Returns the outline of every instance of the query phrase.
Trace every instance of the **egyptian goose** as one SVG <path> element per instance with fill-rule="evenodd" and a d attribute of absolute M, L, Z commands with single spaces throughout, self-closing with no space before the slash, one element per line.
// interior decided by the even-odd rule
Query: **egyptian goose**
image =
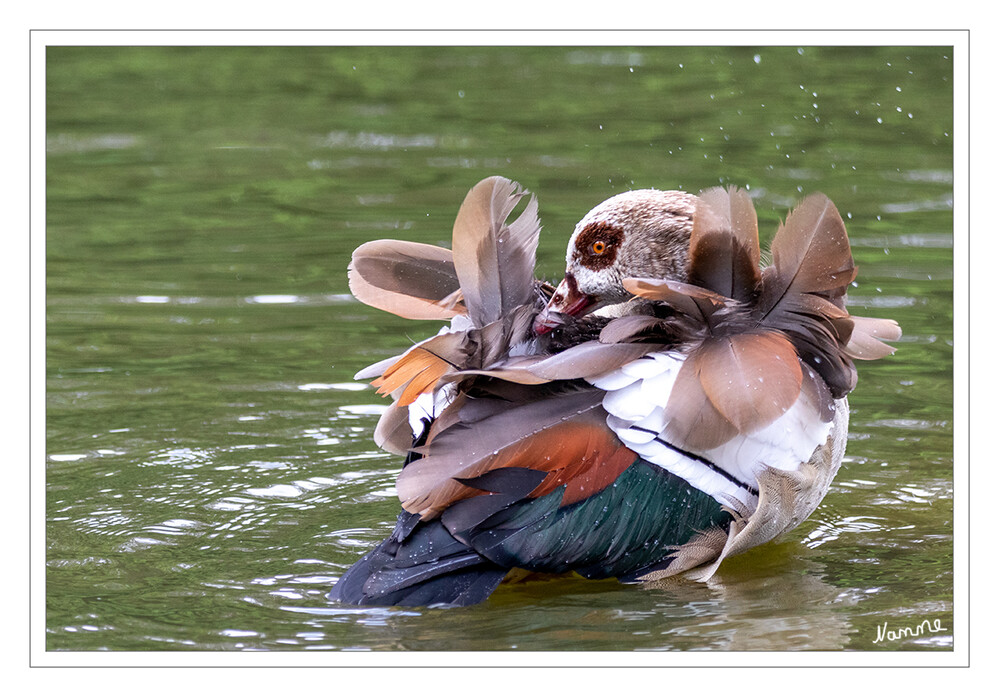
<path fill-rule="evenodd" d="M 622 193 L 597 206 L 578 224 L 568 244 L 566 277 L 556 289 L 533 278 L 539 224 L 533 195 L 515 221 L 506 223 L 525 190 L 505 179 L 492 176 L 472 188 L 457 214 L 451 250 L 409 242 L 376 240 L 356 249 L 349 270 L 350 289 L 360 301 L 407 318 L 451 320 L 438 334 L 357 374 L 394 399 L 374 430 L 377 445 L 406 457 L 396 485 L 403 509 L 392 534 L 350 568 L 327 596 L 335 602 L 358 605 L 468 605 L 483 601 L 513 569 L 643 582 L 680 574 L 704 580 L 728 557 L 775 538 L 803 521 L 820 503 L 844 455 L 848 416 L 846 396 L 857 382 L 853 359 L 881 358 L 894 350 L 880 341 L 900 338 L 899 326 L 890 320 L 852 317 L 845 311 L 845 290 L 856 274 L 843 222 L 832 203 L 822 195 L 809 196 L 792 212 L 772 243 L 773 264 L 761 270 L 755 209 L 746 191 L 715 189 L 697 195 L 649 190 Z"/>

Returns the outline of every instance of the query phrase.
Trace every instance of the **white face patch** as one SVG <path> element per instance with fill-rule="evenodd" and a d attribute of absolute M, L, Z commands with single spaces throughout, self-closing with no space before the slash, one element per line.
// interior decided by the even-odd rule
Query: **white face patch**
<path fill-rule="evenodd" d="M 622 299 L 626 299 L 631 296 L 622 288 L 621 281 L 613 267 L 600 270 L 593 270 L 574 263 L 571 267 L 571 273 L 575 277 L 579 291 L 583 294 L 593 296 L 601 300 L 601 304 L 608 302 L 616 302 Z"/>
<path fill-rule="evenodd" d="M 606 200 L 588 212 L 576 226 L 569 241 L 566 256 L 566 274 L 575 277 L 579 292 L 596 298 L 600 305 L 623 302 L 633 297 L 622 287 L 623 278 L 630 276 L 655 276 L 664 272 L 670 277 L 678 278 L 676 270 L 685 268 L 686 243 L 697 198 L 684 192 L 644 189 L 622 193 Z M 681 242 L 668 246 L 663 244 L 664 239 L 671 236 Z"/>

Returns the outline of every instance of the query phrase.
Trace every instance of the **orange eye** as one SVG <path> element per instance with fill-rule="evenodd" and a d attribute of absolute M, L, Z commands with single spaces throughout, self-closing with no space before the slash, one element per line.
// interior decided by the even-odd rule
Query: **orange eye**
<path fill-rule="evenodd" d="M 601 255 L 606 251 L 607 245 L 603 240 L 599 240 L 592 242 L 591 249 L 594 254 Z"/>

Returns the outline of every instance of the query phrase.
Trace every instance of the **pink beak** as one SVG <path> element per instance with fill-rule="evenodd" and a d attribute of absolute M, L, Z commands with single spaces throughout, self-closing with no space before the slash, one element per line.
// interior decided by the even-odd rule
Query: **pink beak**
<path fill-rule="evenodd" d="M 544 334 L 564 323 L 567 316 L 581 316 L 585 314 L 597 305 L 596 299 L 579 291 L 575 278 L 569 273 L 556 289 L 551 299 L 546 306 L 536 317 L 533 324 L 534 332 L 538 335 Z"/>

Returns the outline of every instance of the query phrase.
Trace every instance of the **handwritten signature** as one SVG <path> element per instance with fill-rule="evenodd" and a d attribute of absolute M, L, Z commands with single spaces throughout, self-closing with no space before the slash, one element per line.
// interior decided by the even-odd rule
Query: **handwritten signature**
<path fill-rule="evenodd" d="M 903 627 L 896 629 L 889 629 L 887 622 L 877 626 L 877 636 L 872 643 L 879 643 L 885 640 L 894 641 L 908 637 L 918 637 L 924 634 L 936 633 L 948 631 L 946 627 L 942 627 L 939 619 L 930 620 L 926 619 L 913 627 Z"/>

